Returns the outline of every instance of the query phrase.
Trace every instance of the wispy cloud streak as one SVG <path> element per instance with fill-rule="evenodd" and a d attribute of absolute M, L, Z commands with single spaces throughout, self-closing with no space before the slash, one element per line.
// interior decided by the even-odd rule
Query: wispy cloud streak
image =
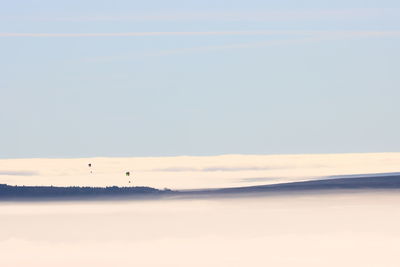
<path fill-rule="evenodd" d="M 396 16 L 400 13 L 400 9 L 396 8 L 348 8 L 346 9 L 316 9 L 294 10 L 282 10 L 254 11 L 242 12 L 238 11 L 224 12 L 173 12 L 163 12 L 148 14 L 138 13 L 111 15 L 93 14 L 65 17 L 61 16 L 47 17 L 19 17 L 3 16 L 2 19 L 11 20 L 40 21 L 67 22 L 94 22 L 151 21 L 229 21 L 233 22 L 238 21 L 294 21 L 303 20 L 301 21 L 324 20 L 341 20 L 368 19 L 378 17 Z"/>
<path fill-rule="evenodd" d="M 290 31 L 257 30 L 253 31 L 199 31 L 169 32 L 133 32 L 111 33 L 0 33 L 0 37 L 140 37 L 163 36 L 211 36 L 216 35 L 220 36 L 245 35 L 302 35 L 323 33 L 324 32 L 312 31 Z"/>
<path fill-rule="evenodd" d="M 267 170 L 286 169 L 292 168 L 292 166 L 244 166 L 240 167 L 222 166 L 210 166 L 212 167 L 201 168 L 179 167 L 162 168 L 149 170 L 155 172 L 231 172 L 252 171 L 263 171 Z"/>
<path fill-rule="evenodd" d="M 37 172 L 31 171 L 0 171 L 0 175 L 9 176 L 33 176 L 38 174 Z"/>
<path fill-rule="evenodd" d="M 221 45 L 214 45 L 193 47 L 173 49 L 150 52 L 145 52 L 111 56 L 102 56 L 84 59 L 84 61 L 91 62 L 104 62 L 124 60 L 130 60 L 139 57 L 153 57 L 174 55 L 177 54 L 207 52 L 229 50 L 234 49 L 259 48 L 271 46 L 288 45 L 297 45 L 310 43 L 332 41 L 336 40 L 364 38 L 400 37 L 400 31 L 382 32 L 373 31 L 355 32 L 339 32 L 315 31 L 314 34 L 307 32 L 308 35 L 302 36 L 299 32 L 291 38 L 283 39 L 278 39 L 256 42 L 236 43 Z"/>
<path fill-rule="evenodd" d="M 271 36 L 276 35 L 299 36 L 309 35 L 316 36 L 349 36 L 372 37 L 400 36 L 400 31 L 295 31 L 291 30 L 285 31 L 263 30 L 257 30 L 253 31 L 203 31 L 193 32 L 189 31 L 183 32 L 136 32 L 114 33 L 0 33 L 0 37 L 76 37 L 137 37 L 168 36 L 221 36 L 244 35 L 269 35 Z"/>

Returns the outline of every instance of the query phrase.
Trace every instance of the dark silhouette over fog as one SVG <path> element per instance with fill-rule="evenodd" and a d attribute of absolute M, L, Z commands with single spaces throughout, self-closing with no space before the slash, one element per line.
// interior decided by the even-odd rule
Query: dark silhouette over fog
<path fill-rule="evenodd" d="M 305 192 L 313 192 L 333 190 L 377 190 L 400 189 L 400 174 L 383 176 L 380 175 L 367 177 L 329 179 L 266 185 L 243 187 L 230 188 L 187 190 L 175 191 L 167 189 L 161 190 L 148 187 L 119 187 L 115 186 L 111 187 L 64 187 L 42 186 L 10 186 L 4 184 L 0 185 L 0 200 L 37 199 L 88 199 L 111 198 L 149 198 L 172 197 L 176 198 L 183 197 L 199 197 L 228 196 L 249 195 L 254 194 L 258 196 L 263 195 L 286 193 Z"/>
<path fill-rule="evenodd" d="M 0 184 L 0 200 L 13 199 L 62 199 L 66 198 L 79 199 L 104 198 L 113 198 L 132 196 L 142 197 L 148 195 L 155 197 L 160 193 L 164 192 L 168 192 L 168 190 L 160 190 L 148 187 L 119 187 L 115 186 L 102 188 L 103 187 L 64 187 L 42 186 L 11 186 L 3 184 Z"/>

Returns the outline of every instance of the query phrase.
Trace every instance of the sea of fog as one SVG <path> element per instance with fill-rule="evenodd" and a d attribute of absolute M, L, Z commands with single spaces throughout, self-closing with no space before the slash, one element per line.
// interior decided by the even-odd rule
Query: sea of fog
<path fill-rule="evenodd" d="M 236 196 L 227 198 L 215 197 L 118 201 L 6 201 L 0 202 L 0 266 L 10 267 L 19 266 L 122 266 L 308 266 L 342 266 L 383 267 L 400 266 L 400 192 L 395 190 L 307 192 L 285 194 Z M 291 155 L 266 156 L 250 155 L 232 155 L 208 157 L 134 158 L 52 159 L 18 159 L 0 160 L 0 183 L 19 185 L 56 185 L 121 186 L 140 185 L 158 188 L 187 189 L 231 187 L 307 180 L 353 174 L 389 173 L 398 172 L 400 165 L 400 153 L 383 153 L 379 154 Z M 130 170 L 130 177 L 124 174 Z"/>
<path fill-rule="evenodd" d="M 0 203 L 0 266 L 15 266 L 122 266 L 295 266 L 314 267 L 327 266 L 394 267 L 400 265 L 400 194 L 381 192 L 341 193 L 244 198 L 185 200 L 96 202 L 16 203 Z"/>

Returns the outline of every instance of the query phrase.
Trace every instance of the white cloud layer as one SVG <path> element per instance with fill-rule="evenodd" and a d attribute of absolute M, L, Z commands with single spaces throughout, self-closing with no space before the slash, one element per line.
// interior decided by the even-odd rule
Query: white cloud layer
<path fill-rule="evenodd" d="M 131 179 L 134 185 L 176 189 L 231 187 L 307 180 L 336 175 L 340 175 L 399 172 L 400 153 L 374 153 L 372 154 L 333 154 L 311 155 L 229 155 L 197 157 L 193 156 L 145 158 L 90 158 L 68 159 L 16 159 L 0 160 L 0 183 L 5 183 L 13 185 L 46 185 L 69 186 L 128 186 Z M 132 175 L 128 177 L 124 176 L 126 171 L 130 171 Z M 19 175 L 18 170 L 25 170 Z M 26 173 L 33 174 L 27 177 Z M 87 165 L 91 163 L 91 168 Z"/>

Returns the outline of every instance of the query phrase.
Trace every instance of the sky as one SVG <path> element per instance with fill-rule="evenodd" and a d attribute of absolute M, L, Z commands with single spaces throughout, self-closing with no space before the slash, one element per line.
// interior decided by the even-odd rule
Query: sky
<path fill-rule="evenodd" d="M 392 0 L 370 1 L 345 0 L 331 1 L 123 1 L 10 1 L 0 0 L 0 158 L 60 157 L 214 155 L 225 154 L 295 154 L 316 153 L 399 152 L 400 78 L 400 2 Z"/>

